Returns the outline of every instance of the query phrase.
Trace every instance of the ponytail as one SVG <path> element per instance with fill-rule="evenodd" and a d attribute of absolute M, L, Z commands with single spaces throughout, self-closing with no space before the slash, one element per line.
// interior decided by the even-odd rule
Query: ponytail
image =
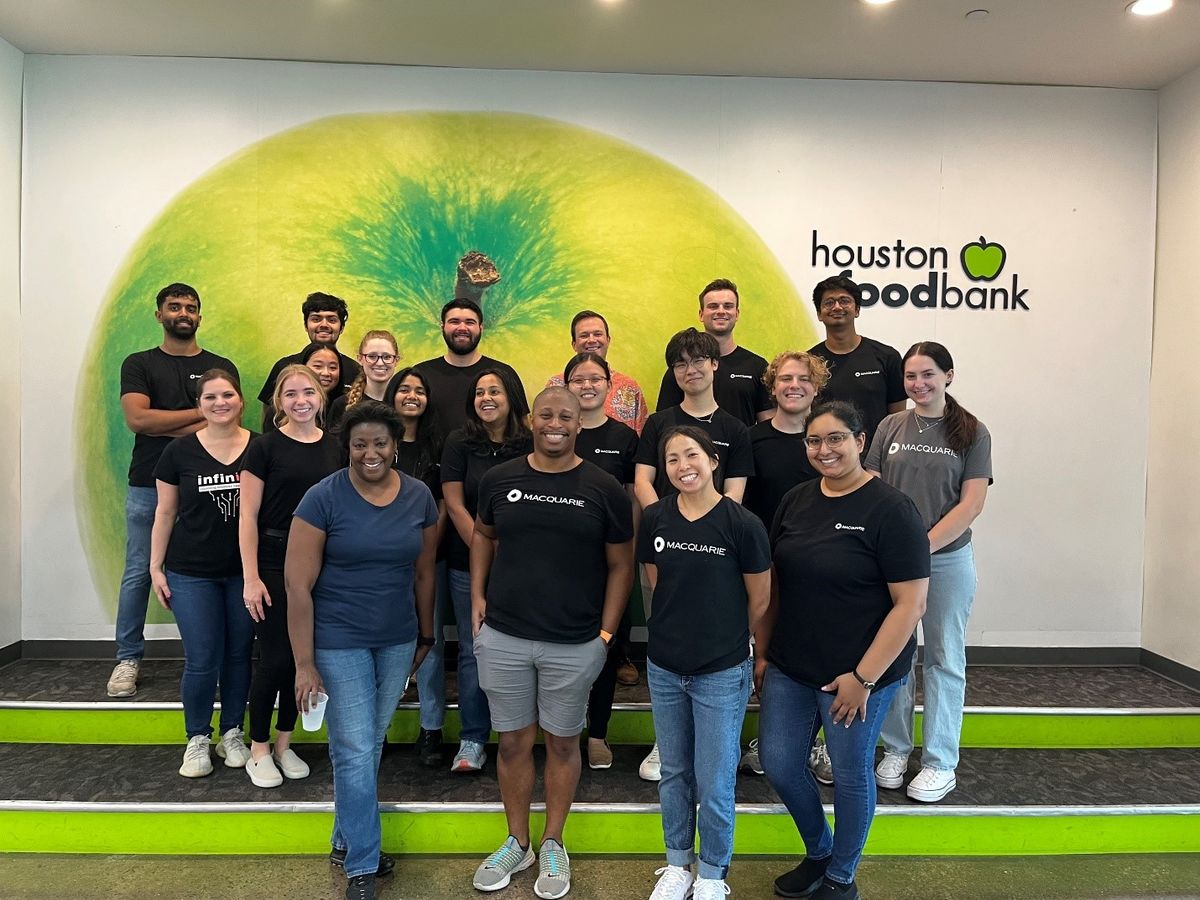
<path fill-rule="evenodd" d="M 946 440 L 949 447 L 960 455 L 965 453 L 975 441 L 978 427 L 978 419 L 963 407 L 947 392 L 945 396 L 945 404 L 944 419 Z"/>

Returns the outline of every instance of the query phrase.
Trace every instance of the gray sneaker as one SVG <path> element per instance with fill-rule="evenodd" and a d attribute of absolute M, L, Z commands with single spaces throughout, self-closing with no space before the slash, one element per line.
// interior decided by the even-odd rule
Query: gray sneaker
<path fill-rule="evenodd" d="M 540 850 L 539 875 L 534 884 L 534 893 L 544 900 L 556 900 L 566 895 L 571 887 L 570 862 L 566 850 L 556 840 L 548 839 L 542 843 Z"/>
<path fill-rule="evenodd" d="M 834 777 L 831 763 L 826 745 L 823 740 L 818 739 L 814 745 L 811 752 L 808 765 L 817 781 L 823 784 L 834 785 Z"/>
<path fill-rule="evenodd" d="M 477 869 L 473 881 L 474 889 L 486 892 L 498 891 L 508 886 L 512 875 L 531 867 L 536 861 L 536 855 L 531 846 L 525 850 L 521 848 L 515 837 L 510 835 L 501 847 L 487 858 Z"/>
<path fill-rule="evenodd" d="M 482 770 L 488 760 L 484 744 L 469 740 L 461 740 L 459 749 L 452 762 L 450 772 L 455 773 L 476 773 Z"/>
<path fill-rule="evenodd" d="M 138 682 L 140 675 L 140 660 L 132 659 L 118 661 L 107 683 L 106 689 L 108 697 L 122 698 L 136 695 Z"/>

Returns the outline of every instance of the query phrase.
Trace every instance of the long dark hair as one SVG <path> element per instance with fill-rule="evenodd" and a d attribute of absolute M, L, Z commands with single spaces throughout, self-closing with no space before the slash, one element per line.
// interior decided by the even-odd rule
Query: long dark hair
<path fill-rule="evenodd" d="M 395 410 L 395 399 L 400 385 L 406 377 L 414 377 L 420 381 L 425 391 L 427 400 L 426 408 L 418 419 L 416 439 L 418 457 L 417 462 L 418 472 L 410 473 L 417 477 L 422 477 L 429 466 L 436 464 L 440 459 L 444 440 L 433 402 L 433 394 L 429 381 L 421 371 L 414 367 L 406 367 L 395 374 L 389 382 L 385 390 L 383 402 Z"/>
<path fill-rule="evenodd" d="M 945 395 L 945 407 L 943 420 L 945 437 L 948 446 L 957 453 L 965 453 L 975 441 L 978 427 L 978 419 L 958 403 L 948 391 Z M 955 367 L 950 353 L 944 345 L 930 341 L 923 341 L 915 344 L 903 356 L 903 363 L 917 355 L 929 357 L 944 374 Z"/>
<path fill-rule="evenodd" d="M 320 351 L 325 350 L 333 353 L 338 360 L 339 374 L 332 388 L 325 392 L 326 401 L 324 409 L 326 414 L 333 401 L 345 393 L 344 380 L 344 373 L 342 369 L 342 360 L 341 355 L 333 345 L 311 342 L 300 353 L 300 363 L 306 365 L 314 354 Z"/>
<path fill-rule="evenodd" d="M 509 410 L 503 434 L 502 449 L 506 451 L 523 451 L 532 445 L 532 435 L 528 420 L 530 409 L 520 383 L 510 369 L 488 368 L 479 372 L 469 388 L 465 403 L 467 416 L 463 429 L 467 444 L 479 448 L 490 447 L 490 437 L 475 408 L 475 391 L 481 379 L 489 375 L 498 378 L 506 394 Z"/>

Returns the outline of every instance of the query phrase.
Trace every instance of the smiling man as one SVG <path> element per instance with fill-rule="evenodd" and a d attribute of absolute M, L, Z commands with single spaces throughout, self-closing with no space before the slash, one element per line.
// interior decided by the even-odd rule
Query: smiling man
<path fill-rule="evenodd" d="M 630 427 L 640 435 L 648 414 L 648 408 L 641 388 L 634 379 L 610 368 L 610 389 L 605 401 L 604 409 L 607 416 Z M 600 313 L 590 310 L 582 310 L 574 316 L 571 323 L 572 349 L 577 353 L 588 352 L 595 353 L 606 360 L 611 340 L 611 336 L 607 321 Z M 564 386 L 561 373 L 548 378 L 547 386 Z"/>
<path fill-rule="evenodd" d="M 705 332 L 716 340 L 719 350 L 719 370 L 713 385 L 713 392 L 717 404 L 748 427 L 771 417 L 773 405 L 762 379 L 767 367 L 767 360 L 738 345 L 734 338 L 734 331 L 740 315 L 740 300 L 736 286 L 731 280 L 721 278 L 710 282 L 699 294 L 699 317 Z M 684 395 L 669 367 L 662 379 L 656 409 L 660 411 L 681 403 Z"/>

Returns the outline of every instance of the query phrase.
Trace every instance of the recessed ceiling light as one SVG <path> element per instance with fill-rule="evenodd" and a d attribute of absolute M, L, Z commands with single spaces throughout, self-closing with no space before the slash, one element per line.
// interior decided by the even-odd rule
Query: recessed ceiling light
<path fill-rule="evenodd" d="M 1174 0 L 1135 0 L 1126 6 L 1126 11 L 1131 14 L 1139 16 L 1151 16 L 1158 15 L 1167 11 L 1172 8 Z"/>
<path fill-rule="evenodd" d="M 873 6 L 881 6 L 889 4 L 895 1 L 893 0 L 862 0 L 865 4 Z"/>
<path fill-rule="evenodd" d="M 974 9 L 967 12 L 964 17 L 967 21 L 975 23 L 983 22 L 988 18 L 990 11 L 986 9 Z"/>

